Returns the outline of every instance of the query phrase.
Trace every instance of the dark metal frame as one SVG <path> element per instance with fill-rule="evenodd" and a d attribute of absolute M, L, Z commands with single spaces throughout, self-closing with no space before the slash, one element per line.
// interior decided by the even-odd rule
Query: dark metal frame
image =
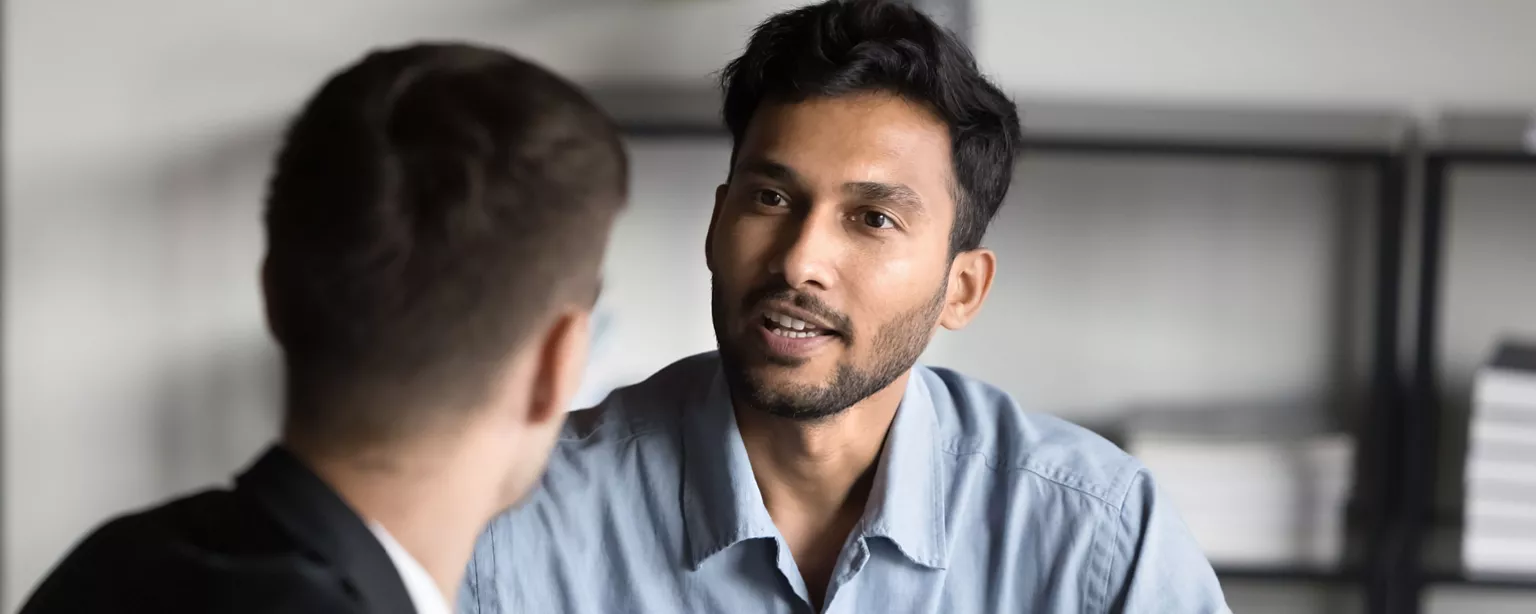
<path fill-rule="evenodd" d="M 1536 590 L 1536 576 L 1472 576 L 1461 570 L 1432 569 L 1425 563 L 1423 549 L 1426 536 L 1436 528 L 1433 514 L 1435 485 L 1439 483 L 1437 434 L 1442 421 L 1439 376 L 1439 342 L 1440 312 L 1450 174 L 1458 167 L 1516 166 L 1536 169 L 1536 154 L 1519 149 L 1517 132 L 1512 141 L 1464 146 L 1452 143 L 1431 149 L 1424 158 L 1418 290 L 1412 389 L 1412 397 L 1406 405 L 1404 445 L 1400 461 L 1407 470 L 1402 501 L 1403 512 L 1401 574 L 1405 599 L 1398 613 L 1419 614 L 1423 592 L 1432 585 L 1458 585 L 1507 590 Z"/>
<path fill-rule="evenodd" d="M 1359 585 L 1364 589 L 1367 614 L 1399 614 L 1410 603 L 1417 605 L 1418 593 L 1404 590 L 1410 569 L 1401 566 L 1407 523 L 1398 515 L 1403 506 L 1394 504 L 1410 494 L 1400 489 L 1409 476 L 1399 458 L 1408 456 L 1404 386 L 1398 367 L 1401 302 L 1407 152 L 1400 146 L 1374 147 L 1204 141 L 1199 140 L 1082 138 L 1069 135 L 1036 133 L 1027 137 L 1026 151 L 1313 161 L 1356 165 L 1375 174 L 1376 246 L 1373 263 L 1375 283 L 1372 325 L 1370 400 L 1363 423 L 1354 429 L 1362 467 L 1352 496 L 1350 534 L 1358 531 L 1362 543 L 1358 561 L 1345 560 L 1337 570 L 1302 567 L 1264 568 L 1218 568 L 1218 576 L 1230 580 Z"/>
<path fill-rule="evenodd" d="M 1374 339 L 1372 386 L 1372 416 L 1366 421 L 1369 426 L 1358 436 L 1371 439 L 1360 442 L 1366 469 L 1359 474 L 1365 483 L 1356 485 L 1357 493 L 1375 491 L 1366 505 L 1361 525 L 1365 531 L 1364 564 L 1366 612 L 1370 614 L 1392 614 L 1404 612 L 1405 602 L 1417 603 L 1417 595 L 1404 593 L 1404 577 L 1410 570 L 1402 566 L 1406 520 L 1402 516 L 1405 483 L 1410 475 L 1399 460 L 1409 454 L 1406 444 L 1409 409 L 1398 367 L 1403 256 L 1402 245 L 1407 162 L 1405 152 L 1380 161 L 1377 196 L 1381 201 L 1380 235 L 1376 265 L 1378 300 L 1374 317 Z"/>

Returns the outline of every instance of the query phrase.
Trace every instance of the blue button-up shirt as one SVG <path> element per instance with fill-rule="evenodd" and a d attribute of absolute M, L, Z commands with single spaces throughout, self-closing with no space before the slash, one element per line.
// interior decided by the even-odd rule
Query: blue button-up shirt
<path fill-rule="evenodd" d="M 915 367 L 885 443 L 864 516 L 845 542 L 825 594 L 824 612 L 998 613 L 1227 612 L 1212 568 L 1142 465 L 1102 438 L 1056 418 L 1025 413 L 1000 390 L 944 369 Z M 680 360 L 643 383 L 617 391 L 596 408 L 572 413 L 540 488 L 523 506 L 494 520 L 476 548 L 458 604 L 463 614 L 716 612 L 733 614 L 808 613 L 813 602 L 788 548 L 763 504 L 715 354 Z"/>

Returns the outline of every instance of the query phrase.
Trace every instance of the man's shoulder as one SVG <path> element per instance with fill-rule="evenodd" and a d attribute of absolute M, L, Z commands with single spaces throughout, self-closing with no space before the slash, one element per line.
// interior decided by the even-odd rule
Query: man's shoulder
<path fill-rule="evenodd" d="M 657 481 L 663 476 L 647 474 L 662 467 L 681 466 L 681 425 L 690 412 L 706 399 L 716 381 L 718 360 L 713 352 L 685 358 L 667 366 L 641 382 L 615 390 L 596 406 L 571 412 L 562 430 L 559 441 L 552 452 L 543 479 L 544 486 L 530 501 L 541 501 L 544 491 L 557 491 L 564 497 L 638 497 L 644 494 L 626 487 L 642 480 Z"/>
<path fill-rule="evenodd" d="M 223 489 L 209 489 L 143 509 L 120 515 L 100 525 L 83 540 L 72 554 L 113 558 L 132 556 L 153 557 L 171 552 L 188 553 L 196 552 L 228 556 L 257 555 L 291 551 L 295 544 L 275 523 L 236 493 Z"/>
<path fill-rule="evenodd" d="M 701 401 L 715 383 L 720 368 L 717 352 L 707 352 L 679 360 L 665 367 L 641 382 L 616 389 L 595 407 L 570 412 L 560 440 L 563 445 L 598 445 L 616 443 L 676 427 L 688 408 Z"/>
<path fill-rule="evenodd" d="M 1118 511 L 1130 490 L 1146 471 L 1144 465 L 1099 434 L 1055 416 L 1025 410 L 1008 394 L 995 386 L 946 368 L 922 367 L 921 372 L 939 418 L 942 449 L 957 461 L 974 457 L 1004 480 L 1042 480 L 1056 488 L 1078 493 L 1098 500 Z"/>
<path fill-rule="evenodd" d="M 257 611 L 251 598 L 259 596 L 292 612 L 349 611 L 349 603 L 332 578 L 303 557 L 295 542 L 239 495 L 227 490 L 208 490 L 108 520 L 79 542 L 36 589 L 21 612 L 28 614 L 63 612 L 150 611 Z"/>

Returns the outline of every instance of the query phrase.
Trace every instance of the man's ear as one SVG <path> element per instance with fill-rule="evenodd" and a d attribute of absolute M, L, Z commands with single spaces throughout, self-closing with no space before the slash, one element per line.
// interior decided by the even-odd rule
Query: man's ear
<path fill-rule="evenodd" d="M 590 311 L 578 308 L 572 308 L 558 314 L 547 329 L 537 348 L 536 363 L 529 407 L 525 422 L 531 425 L 544 424 L 551 420 L 560 420 L 570 408 L 585 371 L 590 339 Z"/>
<path fill-rule="evenodd" d="M 965 327 L 980 310 L 989 292 L 995 275 L 996 261 L 995 253 L 985 247 L 957 254 L 951 265 L 945 305 L 939 322 L 945 329 L 958 330 Z"/>
<path fill-rule="evenodd" d="M 716 227 L 729 189 L 729 183 L 718 185 L 715 194 L 715 201 L 705 241 L 706 261 L 707 269 L 712 273 L 714 272 L 713 255 L 713 245 Z"/>
<path fill-rule="evenodd" d="M 277 293 L 271 277 L 271 270 L 270 257 L 264 257 L 262 263 L 259 274 L 265 314 L 269 328 L 277 342 L 281 345 L 285 343 L 285 331 L 277 310 L 273 307 L 283 299 Z"/>

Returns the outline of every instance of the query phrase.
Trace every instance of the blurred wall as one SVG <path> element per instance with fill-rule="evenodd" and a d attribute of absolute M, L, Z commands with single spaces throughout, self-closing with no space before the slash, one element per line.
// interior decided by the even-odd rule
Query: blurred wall
<path fill-rule="evenodd" d="M 975 0 L 978 20 L 976 49 L 989 70 L 1018 90 L 1038 93 L 1159 99 L 1253 101 L 1269 103 L 1377 104 L 1426 110 L 1445 105 L 1513 105 L 1524 109 L 1536 104 L 1536 71 L 1529 69 L 1536 43 L 1530 32 L 1536 21 L 1536 3 L 1519 0 L 1220 0 L 1071 0 Z"/>
<path fill-rule="evenodd" d="M 5 3 L 4 417 L 3 568 L 0 611 L 12 611 L 41 574 L 85 531 L 112 514 L 227 478 L 269 439 L 275 426 L 276 363 L 261 317 L 256 281 L 261 248 L 259 202 L 267 158 L 283 120 L 326 75 L 370 46 L 427 37 L 463 37 L 507 45 L 583 81 L 614 77 L 692 80 L 716 69 L 739 47 L 751 25 L 786 0 L 364 0 L 301 2 L 12 0 Z M 1431 105 L 1439 102 L 1536 104 L 1536 73 L 1514 60 L 1536 57 L 1536 40 L 1522 29 L 1536 22 L 1536 4 L 1512 1 L 1414 2 L 1118 1 L 978 0 L 978 52 L 985 67 L 1016 91 L 1135 97 Z M 618 230 L 605 302 L 620 306 L 614 338 L 626 351 L 607 354 L 612 385 L 641 376 L 672 358 L 711 347 L 701 246 L 704 216 L 725 162 L 718 144 L 636 143 L 636 202 Z M 1300 274 L 1325 266 L 1308 249 L 1343 249 L 1305 237 L 1331 213 L 1277 219 L 1295 234 L 1277 250 L 1296 256 L 1275 272 L 1305 293 L 1286 320 L 1298 328 L 1327 320 L 1327 294 Z M 1244 185 L 1283 184 L 1282 194 L 1309 195 L 1335 180 L 1315 169 L 1239 170 Z M 1240 226 L 1226 239 L 1188 247 L 1184 259 L 1217 252 L 1246 233 Z M 1326 389 L 1326 379 L 1299 362 L 1285 362 L 1294 378 Z M 1320 351 L 1321 341 L 1296 339 L 1282 362 Z M 1176 183 L 1210 172 L 1176 167 L 1151 170 Z"/>

